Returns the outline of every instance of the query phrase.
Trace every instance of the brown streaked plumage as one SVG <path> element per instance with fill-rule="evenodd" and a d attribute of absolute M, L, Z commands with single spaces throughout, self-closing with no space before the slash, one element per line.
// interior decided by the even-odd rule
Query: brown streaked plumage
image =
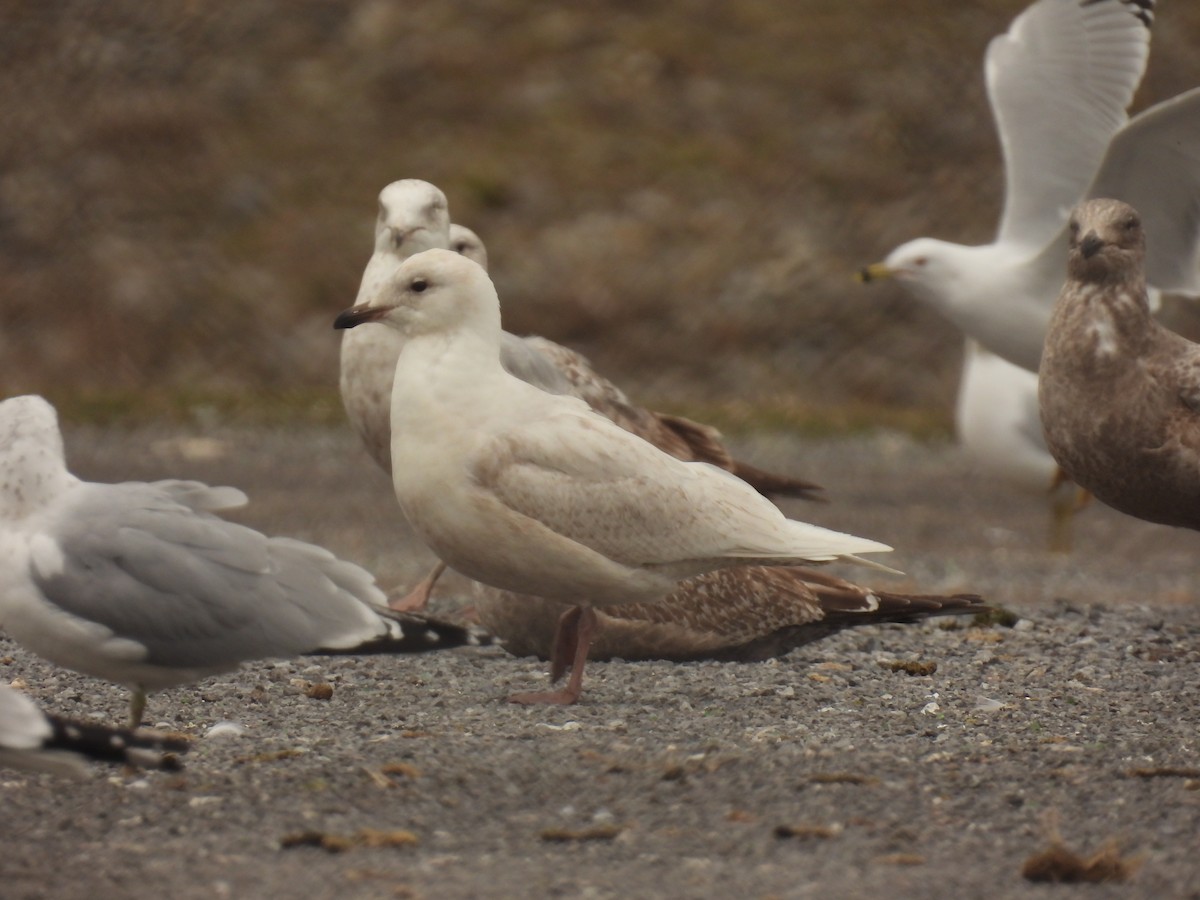
<path fill-rule="evenodd" d="M 521 339 L 529 348 L 548 360 L 569 386 L 569 393 L 585 401 L 591 408 L 625 429 L 681 460 L 706 462 L 731 472 L 765 495 L 793 497 L 809 500 L 823 500 L 821 487 L 810 482 L 765 471 L 735 459 L 724 444 L 718 429 L 681 417 L 649 410 L 632 403 L 620 388 L 596 372 L 587 358 L 577 352 L 542 337 L 531 336 Z"/>
<path fill-rule="evenodd" d="M 1072 213 L 1066 281 L 1051 319 L 1041 364 L 1039 398 L 1049 451 L 1074 481 L 1114 508 L 1152 522 L 1200 529 L 1200 346 L 1159 325 L 1151 316 L 1144 267 L 1147 242 L 1138 213 L 1124 202 L 1102 199 L 1079 204 Z"/>
<path fill-rule="evenodd" d="M 588 659 L 659 659 L 679 661 L 704 659 L 755 661 L 782 655 L 797 647 L 857 625 L 915 621 L 932 616 L 974 614 L 988 609 L 976 594 L 918 595 L 876 591 L 809 568 L 750 567 L 712 572 L 684 583 L 671 595 L 660 602 L 629 604 L 596 610 L 598 624 Z M 568 606 L 554 601 L 483 587 L 475 595 L 480 622 L 500 639 L 507 650 L 518 656 L 552 657 L 558 620 Z"/>

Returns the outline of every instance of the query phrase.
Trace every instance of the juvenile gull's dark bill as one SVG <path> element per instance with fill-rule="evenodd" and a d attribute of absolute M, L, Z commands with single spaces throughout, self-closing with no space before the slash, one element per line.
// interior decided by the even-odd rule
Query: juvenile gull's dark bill
<path fill-rule="evenodd" d="M 466 576 L 507 590 L 583 605 L 563 620 L 559 635 L 565 649 L 556 655 L 574 660 L 571 679 L 564 691 L 518 698 L 527 702 L 575 702 L 595 618 L 594 606 L 662 600 L 682 581 L 723 567 L 757 564 L 792 564 L 857 558 L 856 554 L 889 551 L 887 545 L 790 520 L 746 483 L 713 465 L 678 460 L 599 415 L 577 398 L 543 391 L 509 374 L 501 363 L 500 306 L 495 290 L 482 267 L 450 251 L 430 250 L 404 261 L 378 303 L 342 312 L 335 327 L 382 326 L 398 330 L 407 342 L 398 359 L 391 402 L 393 481 L 399 502 L 412 528 L 445 563 Z"/>
<path fill-rule="evenodd" d="M 1041 416 L 1050 452 L 1071 477 L 1102 501 L 1126 513 L 1152 522 L 1200 529 L 1200 346 L 1158 324 L 1151 315 L 1145 273 L 1147 239 L 1140 215 L 1129 204 L 1101 198 L 1080 204 L 1071 216 L 1067 276 L 1051 320 L 1040 373 Z"/>
<path fill-rule="evenodd" d="M 186 753 L 190 745 L 186 740 L 145 731 L 136 732 L 68 719 L 43 712 L 32 699 L 5 685 L 0 685 L 0 766 L 79 777 L 86 774 L 86 759 L 152 768 L 177 769 L 181 767 L 176 755 Z"/>
<path fill-rule="evenodd" d="M 41 396 L 23 396 L 0 402 L 0 625 L 17 643 L 57 665 L 128 686 L 132 691 L 130 724 L 140 725 L 146 693 L 235 669 L 243 661 L 315 652 L 415 652 L 474 641 L 465 629 L 391 611 L 371 574 L 318 546 L 282 537 L 272 538 L 212 514 L 247 502 L 241 490 L 179 480 L 103 484 L 83 482 L 67 471 L 56 412 Z"/>

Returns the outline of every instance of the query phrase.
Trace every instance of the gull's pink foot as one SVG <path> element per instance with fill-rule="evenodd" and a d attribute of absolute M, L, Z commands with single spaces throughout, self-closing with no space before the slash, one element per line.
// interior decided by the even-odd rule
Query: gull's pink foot
<path fill-rule="evenodd" d="M 403 612 L 419 612 L 424 611 L 428 604 L 433 589 L 438 579 L 447 567 L 444 562 L 438 562 L 431 572 L 414 588 L 408 593 L 403 596 L 394 598 L 389 597 L 388 606 L 393 610 Z"/>
<path fill-rule="evenodd" d="M 578 606 L 567 610 L 559 620 L 551 666 L 550 680 L 552 684 L 561 679 L 567 670 L 570 659 L 570 676 L 565 687 L 553 691 L 516 694 L 509 697 L 509 702 L 527 705 L 570 705 L 577 702 L 581 694 L 583 673 L 590 647 L 597 629 L 597 618 L 593 608 Z"/>

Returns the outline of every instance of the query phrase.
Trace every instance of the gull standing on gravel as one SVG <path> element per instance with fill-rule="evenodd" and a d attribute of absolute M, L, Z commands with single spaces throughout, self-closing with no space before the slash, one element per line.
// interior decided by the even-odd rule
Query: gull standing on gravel
<path fill-rule="evenodd" d="M 919 595 L 877 591 L 805 567 L 742 566 L 713 572 L 683 582 L 675 592 L 660 602 L 624 604 L 597 611 L 598 625 L 588 659 L 757 660 L 779 655 L 848 627 L 889 622 L 914 622 L 932 616 L 975 614 L 988 609 L 976 595 Z M 471 600 L 480 622 L 513 655 L 552 657 L 557 623 L 570 606 L 539 597 L 515 593 L 475 582 Z M 577 394 L 603 415 L 615 407 L 612 402 L 591 402 L 605 392 L 586 387 L 603 381 L 582 357 L 562 370 L 581 373 Z M 471 230 L 453 223 L 450 231 L 451 249 L 487 268 L 487 253 L 482 240 Z M 561 677 L 564 660 L 554 660 L 553 681 Z M 1032 398 L 1035 428 L 1040 439 L 1034 387 Z M 1040 452 L 1051 469 L 1057 468 L 1043 445 Z"/>
<path fill-rule="evenodd" d="M 1048 321 L 1062 281 L 1067 241 L 1066 221 L 1071 207 L 1087 197 L 1118 197 L 1142 210 L 1157 246 L 1146 262 L 1149 282 L 1161 291 L 1200 296 L 1200 218 L 1193 213 L 1200 200 L 1200 88 L 1189 91 L 1127 120 L 1126 111 L 1143 74 L 1148 54 L 1154 0 L 1039 0 L 1017 17 L 1007 33 L 992 40 L 986 55 L 986 83 L 1004 155 L 1006 194 L 997 236 L 990 245 L 968 246 L 922 237 L 894 249 L 884 262 L 863 269 L 863 280 L 892 277 L 995 354 L 1036 373 Z"/>
<path fill-rule="evenodd" d="M 595 621 L 594 606 L 661 600 L 682 580 L 727 566 L 857 559 L 856 554 L 891 550 L 886 545 L 786 519 L 775 506 L 742 481 L 713 466 L 680 461 L 617 426 L 574 397 L 546 393 L 507 373 L 500 361 L 502 334 L 498 296 L 484 269 L 448 250 L 429 250 L 401 264 L 390 287 L 377 302 L 342 312 L 334 326 L 343 329 L 374 322 L 399 331 L 407 341 L 397 364 L 391 408 L 393 479 L 397 497 L 408 521 L 439 558 L 467 577 L 510 590 L 579 605 L 560 622 L 558 658 L 574 660 L 567 690 L 513 698 L 522 702 L 575 702 Z"/>
<path fill-rule="evenodd" d="M 633 404 L 618 387 L 597 373 L 584 356 L 542 337 L 519 337 L 502 331 L 500 358 L 505 369 L 515 376 L 549 393 L 575 395 L 617 424 L 680 459 L 708 462 L 733 472 L 764 494 L 819 500 L 821 488 L 811 482 L 767 472 L 733 458 L 716 429 L 684 418 L 651 411 Z M 374 305 L 385 294 L 384 288 L 400 264 L 412 254 L 430 248 L 449 248 L 487 268 L 487 252 L 481 239 L 467 227 L 451 224 L 445 195 L 434 184 L 409 178 L 388 185 L 380 193 L 374 253 L 366 267 L 355 306 Z M 391 475 L 390 404 L 395 368 L 406 338 L 394 329 L 347 330 L 342 337 L 340 392 L 350 422 L 374 460 Z M 392 600 L 392 608 L 413 611 L 424 608 L 445 564 L 440 563 L 406 595 Z"/>
<path fill-rule="evenodd" d="M 86 775 L 85 759 L 153 768 L 180 769 L 175 754 L 187 753 L 190 744 L 185 740 L 146 732 L 135 732 L 67 719 L 43 712 L 32 699 L 5 685 L 0 685 L 0 766 L 79 777 Z"/>
<path fill-rule="evenodd" d="M 1052 317 L 1042 360 L 1039 393 L 1042 419 L 1050 452 L 1071 477 L 1102 501 L 1123 512 L 1151 522 L 1200 529 L 1200 346 L 1161 326 L 1151 315 L 1145 271 L 1147 240 L 1141 217 L 1129 204 L 1101 198 L 1080 204 L 1071 216 L 1068 275 Z"/>
<path fill-rule="evenodd" d="M 242 661 L 315 652 L 413 652 L 475 642 L 465 629 L 392 612 L 370 573 L 314 545 L 282 537 L 272 538 L 211 514 L 247 503 L 241 490 L 177 480 L 104 484 L 81 481 L 67 470 L 56 412 L 41 396 L 21 396 L 0 402 L 0 626 L 17 643 L 57 665 L 131 687 L 131 726 L 140 725 L 147 693 L 236 669 Z"/>

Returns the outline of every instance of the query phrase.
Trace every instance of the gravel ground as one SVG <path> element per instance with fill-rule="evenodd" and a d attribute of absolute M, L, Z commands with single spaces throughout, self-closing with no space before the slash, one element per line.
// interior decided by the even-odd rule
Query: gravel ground
<path fill-rule="evenodd" d="M 1039 502 L 974 473 L 956 449 L 885 435 L 818 442 L 768 435 L 737 442 L 748 458 L 821 481 L 834 501 L 827 506 L 796 505 L 791 514 L 893 543 L 904 579 L 846 568 L 847 576 L 900 589 L 975 590 L 1023 617 L 1013 629 L 945 623 L 855 629 L 765 664 L 612 663 L 591 665 L 582 704 L 571 708 L 519 708 L 501 697 L 542 683 L 545 665 L 484 647 L 416 657 L 270 662 L 151 697 L 148 718 L 198 739 L 181 774 L 96 771 L 86 782 L 2 771 L 3 898 L 179 897 L 863 897 L 1062 897 L 1080 888 L 1035 884 L 1021 875 L 1024 863 L 1056 839 L 1085 856 L 1105 851 L 1130 863 L 1130 880 L 1087 887 L 1088 897 L 1200 897 L 1200 767 L 1195 729 L 1197 626 L 1190 598 L 1197 535 L 1139 523 L 1105 509 L 1092 507 L 1080 518 L 1075 555 L 1066 560 L 1043 553 L 1044 512 Z M 317 541 L 378 571 L 385 584 L 421 571 L 384 480 L 350 436 L 340 431 L 219 430 L 198 437 L 150 430 L 123 432 L 71 429 L 67 453 L 77 474 L 106 481 L 171 475 L 237 484 L 252 495 L 242 520 L 271 531 Z M 125 713 L 125 691 L 44 664 L 5 641 L 0 669 L 54 711 L 116 722 Z M 914 676 L 885 666 L 900 659 L 937 663 L 933 674 Z M 245 726 L 241 735 L 204 736 L 222 719 Z M 311 682 L 332 685 L 331 700 L 307 697 Z"/>

